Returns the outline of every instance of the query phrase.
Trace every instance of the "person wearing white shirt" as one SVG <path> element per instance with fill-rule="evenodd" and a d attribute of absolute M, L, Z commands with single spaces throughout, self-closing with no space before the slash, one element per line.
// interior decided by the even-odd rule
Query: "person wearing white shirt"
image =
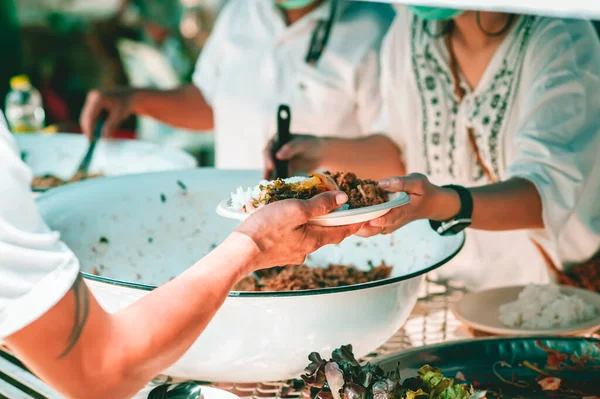
<path fill-rule="evenodd" d="M 210 37 L 197 62 L 192 83 L 170 91 L 135 89 L 90 92 L 80 118 L 82 129 L 89 135 L 100 112 L 110 111 L 103 133 L 108 135 L 131 113 L 148 116 L 178 127 L 196 130 L 214 130 L 216 167 L 231 169 L 261 169 L 263 165 L 262 149 L 276 131 L 277 111 L 279 104 L 287 104 L 291 110 L 291 131 L 321 135 L 338 134 L 343 137 L 358 137 L 367 134 L 380 112 L 379 70 L 378 59 L 381 42 L 395 14 L 390 5 L 341 0 L 229 0 L 219 15 Z"/>
<path fill-rule="evenodd" d="M 600 269 L 600 156 L 600 43 L 596 33 L 588 21 L 410 6 L 397 8 L 397 16 L 384 42 L 382 53 L 382 128 L 388 139 L 373 136 L 357 140 L 308 137 L 297 138 L 279 151 L 277 158 L 292 160 L 297 169 L 324 168 L 369 173 L 377 172 L 378 177 L 410 175 L 382 180 L 380 185 L 390 191 L 408 191 L 412 204 L 392 211 L 383 218 L 372 222 L 360 233 L 366 236 L 392 231 L 415 219 L 431 219 L 433 227 L 449 235 L 468 226 L 466 245 L 461 253 L 438 272 L 440 278 L 452 278 L 464 281 L 470 289 L 480 289 L 511 284 L 544 283 L 584 264 Z M 395 146 L 401 148 L 402 166 L 398 166 L 398 156 L 381 155 Z M 443 187 L 452 184 L 464 187 Z"/>
<path fill-rule="evenodd" d="M 254 214 L 214 250 L 177 277 L 121 311 L 109 315 L 97 302 L 80 276 L 78 259 L 61 241 L 58 233 L 50 230 L 38 213 L 30 186 L 33 173 L 22 161 L 14 139 L 4 124 L 0 124 L 0 339 L 34 372 L 66 397 L 114 399 L 131 397 L 160 372 L 180 358 L 202 332 L 225 300 L 232 287 L 242 278 L 257 269 L 285 264 L 302 263 L 306 255 L 320 246 L 339 242 L 359 229 L 360 225 L 330 228 L 307 225 L 308 218 L 328 213 L 347 201 L 347 196 L 342 192 L 329 192 L 306 201 L 288 200 L 267 206 Z"/>

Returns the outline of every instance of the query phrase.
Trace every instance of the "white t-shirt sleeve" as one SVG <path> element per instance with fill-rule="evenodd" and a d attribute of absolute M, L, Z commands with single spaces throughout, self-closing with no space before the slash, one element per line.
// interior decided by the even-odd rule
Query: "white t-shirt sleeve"
<path fill-rule="evenodd" d="M 389 114 L 389 98 L 388 100 L 390 80 L 388 69 L 381 65 L 379 71 L 379 80 L 378 84 L 379 90 L 379 103 L 377 113 L 374 117 L 369 131 L 376 134 L 388 132 L 390 127 Z M 386 37 L 385 41 L 383 43 L 379 59 L 381 64 L 386 61 L 390 50 L 389 47 L 390 47 L 389 43 L 390 39 Z"/>
<path fill-rule="evenodd" d="M 214 96 L 217 89 L 220 72 L 219 66 L 223 63 L 225 44 L 227 37 L 227 33 L 231 26 L 234 9 L 234 4 L 240 0 L 229 0 L 220 12 L 218 16 L 214 27 L 197 60 L 192 79 L 193 84 L 201 91 L 204 98 L 209 105 L 213 105 Z"/>
<path fill-rule="evenodd" d="M 520 123 L 515 137 L 516 155 L 508 166 L 506 178 L 515 176 L 527 179 L 535 185 L 542 199 L 544 225 L 561 262 L 566 265 L 587 260 L 600 248 L 600 207 L 598 203 L 600 191 L 600 88 L 600 45 L 590 23 L 582 21 L 549 20 L 543 23 L 529 47 L 530 51 L 525 60 L 525 67 L 521 81 L 528 96 L 521 111 Z"/>
<path fill-rule="evenodd" d="M 363 63 L 358 67 L 358 73 L 357 114 L 359 123 L 363 134 L 378 133 L 381 132 L 373 132 L 372 130 L 381 114 L 382 101 L 380 88 L 379 86 L 380 82 L 379 65 L 378 61 L 379 55 L 378 51 L 372 50 L 367 55 Z"/>
<path fill-rule="evenodd" d="M 372 132 L 377 133 L 386 133 L 402 150 L 407 146 L 402 129 L 404 125 L 403 118 L 410 118 L 410 115 L 402 115 L 398 112 L 391 112 L 401 97 L 406 97 L 406 89 L 398 76 L 402 76 L 403 64 L 411 57 L 406 44 L 410 35 L 410 15 L 405 6 L 396 7 L 396 17 L 384 38 L 381 48 L 381 54 L 379 58 L 380 70 L 380 80 L 379 84 L 381 96 L 381 106 L 372 126 Z"/>
<path fill-rule="evenodd" d="M 78 261 L 73 253 L 60 240 L 59 234 L 50 230 L 38 213 L 30 187 L 32 176 L 31 170 L 22 162 L 19 151 L 13 137 L 6 127 L 0 124 L 0 340 L 16 332 L 35 321 L 55 305 L 69 291 L 77 276 L 79 269 Z"/>
<path fill-rule="evenodd" d="M 369 29 L 378 33 L 371 38 L 370 48 L 362 62 L 357 69 L 357 110 L 358 120 L 363 134 L 382 133 L 379 129 L 375 131 L 373 129 L 378 127 L 377 123 L 381 116 L 383 103 L 381 90 L 380 61 L 383 40 L 393 21 L 395 14 L 392 7 L 387 6 L 382 6 L 372 10 L 372 19 L 368 22 L 375 26 L 368 26 Z"/>

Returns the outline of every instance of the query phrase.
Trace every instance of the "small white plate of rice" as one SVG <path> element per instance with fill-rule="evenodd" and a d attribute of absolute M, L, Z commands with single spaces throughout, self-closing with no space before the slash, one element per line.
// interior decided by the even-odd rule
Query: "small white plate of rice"
<path fill-rule="evenodd" d="M 587 335 L 600 330 L 600 294 L 589 290 L 552 284 L 542 285 L 532 285 L 525 286 L 513 286 L 486 290 L 465 295 L 462 299 L 453 305 L 452 310 L 457 319 L 473 329 L 491 334 L 509 336 L 560 335 L 564 336 L 575 335 Z"/>

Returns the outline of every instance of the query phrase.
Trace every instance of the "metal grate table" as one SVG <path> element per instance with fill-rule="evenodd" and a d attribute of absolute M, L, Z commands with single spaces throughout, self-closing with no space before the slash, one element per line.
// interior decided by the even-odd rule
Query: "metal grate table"
<path fill-rule="evenodd" d="M 467 337 L 471 333 L 461 329 L 461 323 L 456 320 L 450 310 L 450 305 L 461 297 L 465 291 L 462 287 L 447 283 L 440 283 L 427 280 L 422 289 L 421 297 L 407 322 L 391 339 L 374 352 L 364 358 L 365 361 L 376 361 L 379 356 L 397 353 L 408 348 L 438 343 Z M 55 392 L 26 369 L 7 349 L 0 347 L 0 399 L 26 399 L 30 398 L 43 399 L 62 398 Z M 297 398 L 301 394 L 292 388 L 291 382 L 266 382 L 255 384 L 239 384 L 217 383 L 211 385 L 229 391 L 245 399 L 264 398 Z M 136 399 L 146 398 L 149 391 L 157 385 L 168 382 L 175 382 L 170 377 L 159 376 L 135 396 Z"/>

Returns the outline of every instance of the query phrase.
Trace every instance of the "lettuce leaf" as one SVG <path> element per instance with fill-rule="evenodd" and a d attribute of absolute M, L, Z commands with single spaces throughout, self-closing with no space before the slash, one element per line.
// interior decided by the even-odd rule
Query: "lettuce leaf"
<path fill-rule="evenodd" d="M 473 387 L 455 383 L 454 379 L 444 377 L 438 368 L 434 368 L 428 365 L 421 367 L 416 377 L 406 379 L 403 383 L 398 369 L 387 373 L 377 365 L 366 364 L 362 366 L 353 354 L 351 345 L 345 345 L 333 351 L 330 361 L 323 360 L 318 353 L 314 352 L 309 355 L 310 364 L 308 365 L 302 378 L 305 384 L 305 388 L 309 390 L 311 399 L 476 399 L 485 397 L 485 392 L 475 392 Z"/>

